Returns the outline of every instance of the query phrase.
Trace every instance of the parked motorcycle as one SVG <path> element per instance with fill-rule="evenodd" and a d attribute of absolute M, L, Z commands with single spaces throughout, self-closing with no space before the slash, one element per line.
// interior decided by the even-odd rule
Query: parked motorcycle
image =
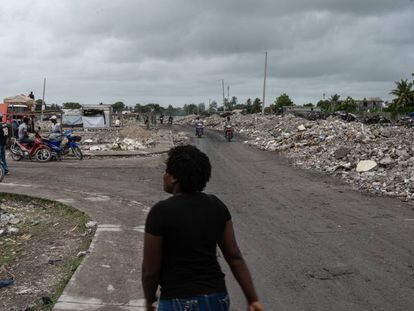
<path fill-rule="evenodd" d="M 201 123 L 197 123 L 196 126 L 196 136 L 199 138 L 201 138 L 204 132 L 204 127 L 203 123 L 199 122 Z"/>
<path fill-rule="evenodd" d="M 52 151 L 47 145 L 42 142 L 42 138 L 36 131 L 34 142 L 30 144 L 28 143 L 24 143 L 20 142 L 15 138 L 10 148 L 12 159 L 16 161 L 19 161 L 23 159 L 36 160 L 40 162 L 46 162 L 50 160 L 52 156 Z"/>
<path fill-rule="evenodd" d="M 231 141 L 234 135 L 234 130 L 232 126 L 228 125 L 227 127 L 226 125 L 225 132 L 225 137 L 229 143 Z"/>
<path fill-rule="evenodd" d="M 63 132 L 61 137 L 58 137 L 49 139 L 43 138 L 42 140 L 52 151 L 52 156 L 56 158 L 57 160 L 61 160 L 61 156 L 68 154 L 71 149 L 73 154 L 77 159 L 82 160 L 83 158 L 83 154 L 78 144 L 82 137 L 73 135 L 73 130 L 68 130 Z M 62 141 L 66 138 L 66 142 L 62 147 Z"/>

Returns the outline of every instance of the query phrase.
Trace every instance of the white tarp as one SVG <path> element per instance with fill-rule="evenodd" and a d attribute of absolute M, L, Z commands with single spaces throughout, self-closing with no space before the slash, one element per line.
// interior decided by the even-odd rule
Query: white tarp
<path fill-rule="evenodd" d="M 100 128 L 105 127 L 105 123 L 104 116 L 93 116 L 89 117 L 83 116 L 82 119 L 84 128 Z"/>
<path fill-rule="evenodd" d="M 82 116 L 80 115 L 65 115 L 64 113 L 63 117 L 62 124 L 67 125 L 81 125 L 83 123 L 82 120 Z"/>

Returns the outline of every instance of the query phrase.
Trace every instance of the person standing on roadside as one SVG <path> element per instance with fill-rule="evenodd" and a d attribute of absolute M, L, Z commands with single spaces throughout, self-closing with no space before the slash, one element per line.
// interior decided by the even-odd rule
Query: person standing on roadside
<path fill-rule="evenodd" d="M 225 278 L 217 259 L 217 246 L 220 248 L 226 261 L 229 265 L 247 300 L 249 311 L 260 311 L 265 310 L 257 296 L 249 270 L 236 241 L 231 215 L 225 204 L 217 197 L 203 192 L 211 174 L 211 166 L 208 156 L 193 146 L 188 145 L 173 147 L 169 152 L 163 179 L 164 189 L 171 197 L 154 205 L 148 214 L 145 227 L 144 248 L 142 271 L 142 282 L 147 305 L 146 310 L 154 311 L 195 310 L 225 311 L 229 310 L 230 302 L 225 283 Z M 159 285 L 161 294 L 156 310 L 156 293 Z"/>
<path fill-rule="evenodd" d="M 3 115 L 4 114 L 0 113 L 0 157 L 1 165 L 3 166 L 5 174 L 9 174 L 8 168 L 6 160 L 6 148 L 7 140 L 9 136 L 9 131 L 7 123 L 3 123 Z"/>

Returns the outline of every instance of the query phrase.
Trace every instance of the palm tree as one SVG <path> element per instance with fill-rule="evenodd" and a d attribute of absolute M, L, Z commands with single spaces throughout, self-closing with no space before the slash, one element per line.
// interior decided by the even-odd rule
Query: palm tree
<path fill-rule="evenodd" d="M 406 80 L 401 79 L 400 81 L 395 81 L 396 87 L 395 89 L 390 92 L 390 94 L 397 96 L 396 97 L 393 101 L 393 105 L 395 109 L 398 109 L 402 108 L 403 109 L 407 106 L 408 106 L 414 102 L 414 91 L 412 90 L 413 84 L 413 82 L 408 82 L 407 78 Z"/>

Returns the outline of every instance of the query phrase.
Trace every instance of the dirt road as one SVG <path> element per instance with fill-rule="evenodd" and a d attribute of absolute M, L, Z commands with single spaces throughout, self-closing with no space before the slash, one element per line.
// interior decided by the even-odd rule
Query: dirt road
<path fill-rule="evenodd" d="M 209 155 L 213 165 L 213 176 L 207 191 L 215 193 L 229 206 L 234 220 L 240 245 L 252 271 L 259 293 L 269 311 L 318 310 L 413 310 L 414 301 L 414 207 L 392 199 L 373 197 L 350 190 L 347 186 L 325 176 L 294 169 L 274 154 L 260 151 L 238 142 L 227 143 L 218 133 L 207 131 L 206 137 L 191 140 Z M 95 310 L 141 310 L 142 295 L 139 283 L 140 243 L 145 207 L 166 196 L 161 192 L 162 156 L 144 159 L 110 159 L 54 162 L 43 164 L 24 162 L 10 164 L 12 175 L 6 178 L 0 190 L 12 189 L 50 198 L 61 199 L 82 209 L 98 221 L 100 235 L 85 263 L 67 288 L 65 299 L 71 300 L 75 310 L 87 310 L 92 304 Z M 228 283 L 232 298 L 232 310 L 245 310 L 245 302 L 240 291 L 230 275 Z M 105 261 L 95 274 L 95 260 Z"/>

